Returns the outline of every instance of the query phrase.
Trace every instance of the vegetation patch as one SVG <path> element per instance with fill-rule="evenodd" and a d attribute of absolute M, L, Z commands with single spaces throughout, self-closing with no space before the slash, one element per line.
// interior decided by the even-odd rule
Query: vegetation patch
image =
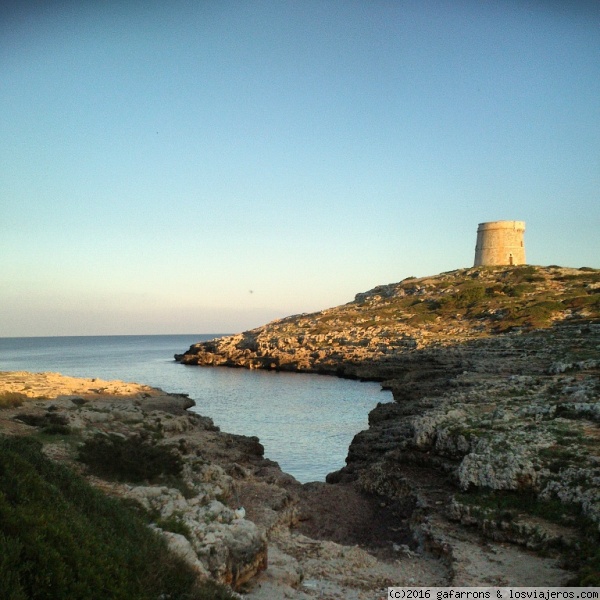
<path fill-rule="evenodd" d="M 465 285 L 457 295 L 455 301 L 457 306 L 463 308 L 471 307 L 483 299 L 486 295 L 486 288 L 482 285 L 477 284 L 469 286 Z"/>
<path fill-rule="evenodd" d="M 579 296 L 567 299 L 563 301 L 564 305 L 572 310 L 590 309 L 595 310 L 600 310 L 600 298 L 597 294 L 591 295 Z M 595 292 L 598 290 L 592 290 Z"/>
<path fill-rule="evenodd" d="M 422 313 L 417 313 L 408 319 L 408 324 L 415 326 L 422 325 L 430 323 L 434 323 L 436 321 L 436 317 L 434 314 Z"/>
<path fill-rule="evenodd" d="M 571 467 L 583 466 L 586 462 L 586 458 L 573 449 L 565 447 L 561 445 L 555 444 L 556 445 L 541 449 L 539 453 L 540 458 L 544 459 L 544 463 L 547 469 L 553 473 L 558 473 L 562 470 Z"/>
<path fill-rule="evenodd" d="M 21 406 L 28 397 L 24 394 L 16 392 L 0 392 L 0 409 L 7 408 L 16 407 Z"/>
<path fill-rule="evenodd" d="M 121 481 L 127 481 L 135 483 L 164 481 L 170 478 L 179 478 L 183 468 L 183 460 L 176 450 L 153 442 L 146 432 L 130 437 L 123 437 L 115 434 L 107 435 L 100 434 L 85 442 L 80 449 L 78 459 L 87 465 L 92 473 L 101 477 Z"/>
<path fill-rule="evenodd" d="M 15 416 L 15 419 L 20 421 L 28 425 L 40 428 L 42 433 L 50 435 L 68 435 L 71 431 L 68 425 L 68 418 L 64 415 L 53 412 L 50 410 L 44 414 L 22 413 Z"/>
<path fill-rule="evenodd" d="M 580 268 L 581 273 L 560 275 L 556 277 L 557 280 L 566 282 L 583 280 L 587 282 L 596 282 L 600 281 L 600 271 L 595 269 L 589 268 L 585 270 Z"/>
<path fill-rule="evenodd" d="M 580 510 L 576 505 L 566 504 L 558 500 L 541 500 L 532 492 L 518 492 L 503 490 L 480 490 L 480 491 L 456 494 L 455 497 L 458 502 L 466 505 L 479 507 L 499 513 L 510 511 L 514 514 L 523 513 L 539 517 L 560 525 L 572 525 L 574 517 L 580 516 Z"/>
<path fill-rule="evenodd" d="M 545 277 L 539 273 L 537 268 L 534 266 L 524 266 L 511 269 L 505 272 L 505 276 L 515 282 L 537 282 L 544 281 Z"/>
<path fill-rule="evenodd" d="M 158 527 L 166 531 L 182 535 L 188 539 L 191 539 L 192 535 L 190 528 L 183 520 L 180 514 L 174 513 L 168 517 L 159 517 L 154 521 Z"/>
<path fill-rule="evenodd" d="M 234 596 L 224 588 L 213 583 L 197 584 L 195 572 L 184 562 L 170 553 L 161 537 L 148 528 L 138 514 L 116 499 L 110 498 L 90 486 L 80 477 L 62 465 L 50 461 L 41 453 L 41 444 L 30 438 L 0 437 L 0 595 L 5 600 L 85 600 L 119 600 L 168 598 L 172 600 L 231 600 Z"/>

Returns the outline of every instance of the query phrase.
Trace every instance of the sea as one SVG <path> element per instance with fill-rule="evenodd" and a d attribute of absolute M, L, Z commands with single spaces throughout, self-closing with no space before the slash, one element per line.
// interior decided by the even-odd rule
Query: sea
<path fill-rule="evenodd" d="M 369 411 L 378 403 L 393 401 L 390 391 L 382 391 L 378 383 L 347 380 L 323 375 L 288 373 L 219 367 L 186 366 L 174 361 L 173 354 L 185 352 L 191 344 L 220 336 L 213 334 L 143 335 L 0 338 L 0 371 L 56 372 L 66 375 L 91 378 L 115 379 L 146 384 L 173 393 L 186 393 L 197 403 L 193 411 L 212 418 L 222 431 L 258 437 L 265 448 L 265 456 L 279 463 L 282 469 L 301 482 L 324 481 L 327 474 L 344 466 L 348 448 L 354 435 L 367 427 Z"/>

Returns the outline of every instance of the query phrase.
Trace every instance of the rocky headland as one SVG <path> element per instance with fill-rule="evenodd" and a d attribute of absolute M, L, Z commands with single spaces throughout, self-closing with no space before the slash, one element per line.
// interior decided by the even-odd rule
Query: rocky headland
<path fill-rule="evenodd" d="M 379 381 L 394 394 L 395 403 L 379 405 L 369 416 L 369 429 L 358 434 L 352 442 L 344 468 L 328 476 L 328 495 L 348 491 L 378 500 L 381 511 L 392 515 L 387 531 L 401 530 L 409 534 L 406 545 L 411 553 L 444 558 L 446 583 L 469 585 L 558 585 L 571 582 L 587 585 L 600 583 L 599 530 L 600 526 L 600 270 L 525 266 L 464 269 L 425 278 L 410 278 L 357 295 L 353 302 L 317 313 L 292 316 L 240 334 L 197 344 L 175 359 L 190 364 L 312 372 Z M 331 514 L 328 526 L 316 527 L 316 534 L 335 538 L 335 517 Z M 392 541 L 392 548 L 404 547 Z"/>
<path fill-rule="evenodd" d="M 410 277 L 396 284 L 382 285 L 356 296 L 352 302 L 315 313 L 290 316 L 246 332 L 192 345 L 185 353 L 174 356 L 177 361 L 189 365 L 220 366 L 320 373 L 344 377 L 383 381 L 395 377 L 408 356 L 421 349 L 456 347 L 469 341 L 548 327 L 556 323 L 594 320 L 599 315 L 600 270 L 521 266 L 517 267 L 480 267 L 459 270 L 422 278 Z"/>

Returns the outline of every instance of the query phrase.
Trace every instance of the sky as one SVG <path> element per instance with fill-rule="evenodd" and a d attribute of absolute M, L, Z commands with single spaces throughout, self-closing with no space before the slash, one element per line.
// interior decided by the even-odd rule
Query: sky
<path fill-rule="evenodd" d="M 355 294 L 380 285 L 472 266 L 478 222 L 523 219 L 528 264 L 600 267 L 600 2 L 443 0 L 102 1 L 26 1 L 2 3 L 0 10 L 0 336 L 97 335 L 238 332 L 290 314 L 315 311 L 352 301 Z"/>

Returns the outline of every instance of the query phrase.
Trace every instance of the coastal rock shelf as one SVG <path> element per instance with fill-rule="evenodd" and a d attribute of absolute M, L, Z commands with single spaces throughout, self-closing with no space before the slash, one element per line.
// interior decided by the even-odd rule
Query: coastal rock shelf
<path fill-rule="evenodd" d="M 400 502 L 414 496 L 418 508 L 412 513 L 413 532 L 421 530 L 429 545 L 434 539 L 456 559 L 454 540 L 459 539 L 457 524 L 463 524 L 490 540 L 512 542 L 530 550 L 563 558 L 562 565 L 581 572 L 581 581 L 595 581 L 597 565 L 588 564 L 592 557 L 577 553 L 592 539 L 597 544 L 600 526 L 600 323 L 583 325 L 560 325 L 544 330 L 472 341 L 452 348 L 427 348 L 407 355 L 399 378 L 387 382 L 397 402 L 378 406 L 369 414 L 369 429 L 354 436 L 344 468 L 328 476 L 329 483 L 356 482 L 363 491 Z M 475 575 L 470 579 L 463 573 L 458 580 L 477 582 Z"/>

